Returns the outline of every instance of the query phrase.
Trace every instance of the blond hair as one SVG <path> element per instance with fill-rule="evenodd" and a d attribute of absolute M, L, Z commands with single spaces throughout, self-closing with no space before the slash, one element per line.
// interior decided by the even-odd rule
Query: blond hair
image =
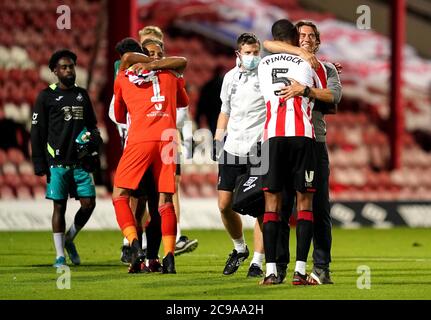
<path fill-rule="evenodd" d="M 159 27 L 155 26 L 147 26 L 145 27 L 139 31 L 140 42 L 142 43 L 145 39 L 152 38 L 159 39 L 157 40 L 163 41 L 163 33 L 162 31 Z"/>

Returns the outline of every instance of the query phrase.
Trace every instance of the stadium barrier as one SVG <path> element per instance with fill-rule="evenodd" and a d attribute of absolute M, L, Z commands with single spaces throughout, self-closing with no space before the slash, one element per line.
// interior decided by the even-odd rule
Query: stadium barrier
<path fill-rule="evenodd" d="M 337 202 L 331 204 L 331 214 L 334 225 L 346 228 L 370 227 L 379 228 L 389 228 L 395 226 L 424 227 L 431 227 L 431 202 L 411 201 L 402 201 L 398 202 Z"/>
<path fill-rule="evenodd" d="M 0 201 L 0 231 L 13 230 L 51 230 L 52 206 L 52 201 L 45 200 L 29 201 Z M 181 227 L 183 230 L 190 229 L 224 229 L 218 208 L 216 198 L 194 199 L 186 199 L 181 199 Z M 111 199 L 97 199 L 95 211 L 85 227 L 86 229 L 99 230 L 107 229 L 119 230 Z M 79 208 L 79 201 L 70 200 L 67 206 L 66 219 L 67 227 L 73 222 L 74 215 Z M 248 216 L 243 218 L 243 222 L 244 228 L 253 228 L 254 224 L 254 218 Z"/>
<path fill-rule="evenodd" d="M 334 226 L 345 228 L 371 227 L 378 228 L 390 228 L 396 226 L 423 227 L 431 227 L 431 202 L 422 202 L 336 202 L 331 204 L 331 212 Z M 51 230 L 52 202 L 47 200 L 29 201 L 21 201 L 0 201 L 0 231 L 21 230 Z M 217 198 L 193 199 L 184 198 L 181 203 L 181 223 L 182 229 L 224 229 L 217 206 Z M 107 199 L 98 199 L 94 212 L 85 229 L 100 230 L 119 230 L 116 220 L 111 200 Z M 74 215 L 79 207 L 79 202 L 71 200 L 68 204 L 66 220 L 68 226 L 72 223 Z M 253 228 L 254 218 L 247 216 L 242 216 L 244 228 L 249 229 Z"/>

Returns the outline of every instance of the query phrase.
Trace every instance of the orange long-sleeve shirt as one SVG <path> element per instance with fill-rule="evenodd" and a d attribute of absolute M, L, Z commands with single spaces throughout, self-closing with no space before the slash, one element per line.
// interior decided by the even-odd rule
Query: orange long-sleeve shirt
<path fill-rule="evenodd" d="M 187 107 L 189 100 L 184 88 L 184 82 L 168 70 L 164 70 L 156 72 L 155 76 L 149 81 L 139 85 L 130 82 L 124 71 L 121 72 L 117 75 L 114 86 L 115 101 L 114 105 L 115 117 L 118 123 L 126 123 L 126 114 L 128 111 L 130 118 L 130 125 L 128 135 L 128 144 L 150 141 L 176 140 L 176 108 Z"/>

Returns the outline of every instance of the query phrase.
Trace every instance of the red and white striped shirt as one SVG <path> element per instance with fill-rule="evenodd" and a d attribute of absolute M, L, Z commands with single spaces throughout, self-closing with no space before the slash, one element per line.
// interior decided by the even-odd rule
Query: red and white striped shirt
<path fill-rule="evenodd" d="M 278 91 L 285 86 L 290 84 L 289 79 L 293 79 L 302 84 L 310 87 L 321 88 L 326 88 L 326 71 L 322 63 L 317 72 L 313 70 L 309 64 L 298 56 L 283 53 L 279 54 L 269 55 L 263 58 L 259 64 L 258 71 L 260 86 L 266 105 L 266 119 L 263 136 L 263 141 L 275 136 L 302 136 L 311 138 L 315 138 L 314 130 L 312 122 L 312 110 L 314 106 L 314 100 L 306 97 L 298 96 L 285 101 L 277 95 Z"/>

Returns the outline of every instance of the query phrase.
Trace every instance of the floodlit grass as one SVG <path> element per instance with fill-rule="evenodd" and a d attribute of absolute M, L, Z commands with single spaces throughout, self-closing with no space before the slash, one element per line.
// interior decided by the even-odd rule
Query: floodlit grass
<path fill-rule="evenodd" d="M 372 299 L 431 299 L 431 229 L 394 228 L 385 230 L 369 229 L 350 230 L 334 229 L 333 236 L 333 261 L 331 266 L 334 285 L 298 287 L 290 285 L 294 263 L 290 263 L 287 278 L 282 285 L 263 287 L 258 285 L 258 279 L 246 279 L 248 267 L 252 257 L 252 233 L 249 229 L 244 233 L 250 249 L 250 256 L 233 276 L 222 276 L 225 261 L 232 248 L 232 243 L 226 232 L 218 230 L 186 230 L 182 233 L 199 240 L 199 247 L 192 253 L 186 253 L 176 258 L 177 275 L 147 274 L 127 274 L 127 267 L 121 264 L 119 260 L 122 237 L 118 231 L 82 231 L 76 239 L 76 244 L 82 260 L 82 266 L 70 266 L 71 276 L 71 290 L 61 290 L 57 289 L 57 281 L 60 276 L 52 266 L 54 258 L 54 251 L 51 232 L 0 232 L 0 299 L 132 299 L 155 300 L 281 300 L 304 299 Z M 358 289 L 357 282 L 361 274 L 357 273 L 358 266 L 369 266 L 371 274 L 371 289 Z M 290 248 L 293 255 L 295 252 L 295 232 L 292 231 Z M 307 270 L 311 271 L 311 253 Z"/>

